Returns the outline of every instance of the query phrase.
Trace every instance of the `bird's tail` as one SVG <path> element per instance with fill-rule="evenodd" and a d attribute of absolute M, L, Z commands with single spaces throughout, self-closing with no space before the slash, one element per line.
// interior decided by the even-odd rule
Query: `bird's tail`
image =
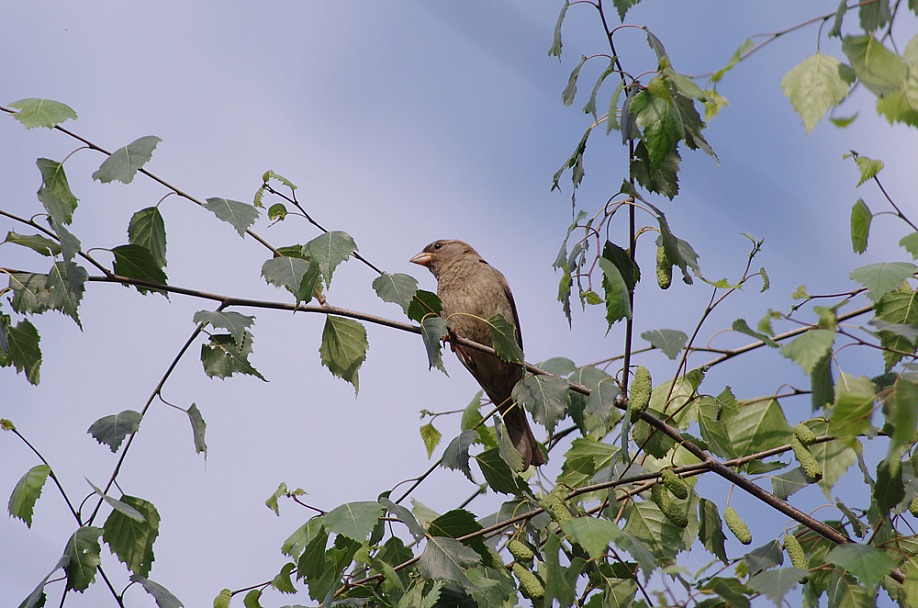
<path fill-rule="evenodd" d="M 522 457 L 523 471 L 530 466 L 541 466 L 547 462 L 546 457 L 533 434 L 525 412 L 519 405 L 514 405 L 503 412 L 503 418 L 510 440 Z"/>

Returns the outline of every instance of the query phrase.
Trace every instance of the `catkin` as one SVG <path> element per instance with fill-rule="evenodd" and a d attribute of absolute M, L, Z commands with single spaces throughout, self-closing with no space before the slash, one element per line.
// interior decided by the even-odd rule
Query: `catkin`
<path fill-rule="evenodd" d="M 530 562 L 534 559 L 534 554 L 532 550 L 522 542 L 515 538 L 508 541 L 507 548 L 516 561 L 525 562 Z"/>
<path fill-rule="evenodd" d="M 724 519 L 728 528 L 741 543 L 745 545 L 751 544 L 752 540 L 752 535 L 747 525 L 732 506 L 727 506 L 724 511 Z"/>
<path fill-rule="evenodd" d="M 670 287 L 672 280 L 673 268 L 673 264 L 666 252 L 665 248 L 662 244 L 657 246 L 656 261 L 656 274 L 659 287 L 664 290 Z"/>
<path fill-rule="evenodd" d="M 518 562 L 514 562 L 512 566 L 512 572 L 517 578 L 520 584 L 520 588 L 525 595 L 532 599 L 538 599 L 544 597 L 545 590 L 543 585 L 537 576 L 528 570 Z"/>
<path fill-rule="evenodd" d="M 813 444 L 817 438 L 815 433 L 810 428 L 801 422 L 793 428 L 794 435 L 806 446 Z"/>
<path fill-rule="evenodd" d="M 646 410 L 650 401 L 652 390 L 652 378 L 648 369 L 643 366 L 638 366 L 635 372 L 635 376 L 630 388 L 628 408 L 631 421 L 636 422 L 642 412 Z"/>
<path fill-rule="evenodd" d="M 785 534 L 783 541 L 784 548 L 788 555 L 793 566 L 800 569 L 807 569 L 807 560 L 803 549 L 798 539 L 792 534 Z"/>
<path fill-rule="evenodd" d="M 822 467 L 815 457 L 799 438 L 795 434 L 791 439 L 791 445 L 795 455 L 803 470 L 807 477 L 813 481 L 817 481 L 821 479 L 823 475 Z"/>
<path fill-rule="evenodd" d="M 663 469 L 661 472 L 661 477 L 663 484 L 670 493 L 677 498 L 683 500 L 689 497 L 689 487 L 687 482 L 679 476 L 674 473 L 671 469 Z"/>

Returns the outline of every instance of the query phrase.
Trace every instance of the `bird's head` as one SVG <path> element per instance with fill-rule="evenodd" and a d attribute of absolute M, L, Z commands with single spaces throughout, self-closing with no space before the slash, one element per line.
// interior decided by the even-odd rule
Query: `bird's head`
<path fill-rule="evenodd" d="M 440 272 L 454 262 L 473 256 L 477 259 L 481 258 L 472 247 L 463 241 L 442 239 L 433 242 L 428 245 L 418 254 L 411 258 L 410 262 L 427 267 L 435 277 L 439 277 Z"/>

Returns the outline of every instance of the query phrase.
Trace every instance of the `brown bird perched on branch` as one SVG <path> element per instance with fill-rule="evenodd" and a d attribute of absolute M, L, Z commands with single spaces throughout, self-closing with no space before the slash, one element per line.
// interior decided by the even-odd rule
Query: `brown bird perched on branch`
<path fill-rule="evenodd" d="M 459 336 L 492 347 L 491 331 L 485 320 L 498 313 L 515 325 L 517 342 L 522 346 L 518 315 L 512 295 L 505 277 L 496 269 L 490 265 L 467 243 L 457 240 L 437 240 L 428 245 L 409 261 L 428 268 L 438 281 L 437 293 L 443 305 L 442 313 L 450 330 Z M 494 404 L 499 407 L 511 441 L 521 455 L 524 470 L 530 465 L 540 466 L 546 462 L 546 458 L 534 437 L 522 405 L 514 403 L 510 392 L 523 375 L 522 365 L 507 362 L 494 355 L 469 348 L 463 348 L 455 343 L 451 346 L 463 364 L 472 374 Z"/>

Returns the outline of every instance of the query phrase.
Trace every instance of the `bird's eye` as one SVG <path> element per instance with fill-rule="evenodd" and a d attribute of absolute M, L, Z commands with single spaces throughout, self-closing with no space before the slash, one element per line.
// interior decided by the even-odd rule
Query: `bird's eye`
<path fill-rule="evenodd" d="M 438 242 L 434 244 L 434 249 L 437 250 L 441 248 L 443 244 Z"/>

